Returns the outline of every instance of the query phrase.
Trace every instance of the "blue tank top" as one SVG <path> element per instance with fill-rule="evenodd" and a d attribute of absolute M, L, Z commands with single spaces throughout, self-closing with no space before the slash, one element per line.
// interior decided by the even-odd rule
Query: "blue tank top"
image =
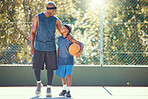
<path fill-rule="evenodd" d="M 66 38 L 63 38 L 63 36 L 60 36 L 58 39 L 59 55 L 59 58 L 58 65 L 73 65 L 74 63 L 74 57 L 70 54 L 68 48 L 69 50 L 69 46 L 70 46 L 72 41 L 71 40 L 67 40 L 67 36 Z"/>
<path fill-rule="evenodd" d="M 48 17 L 47 18 L 43 12 L 38 15 L 39 17 L 39 22 L 37 31 L 36 36 L 35 45 L 35 49 L 41 51 L 52 51 L 56 50 L 55 37 L 56 26 L 56 22 L 57 18 L 54 16 Z"/>

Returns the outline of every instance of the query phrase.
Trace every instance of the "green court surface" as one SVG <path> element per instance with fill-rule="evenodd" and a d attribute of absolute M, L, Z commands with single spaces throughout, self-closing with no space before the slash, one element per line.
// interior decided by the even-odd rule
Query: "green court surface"
<path fill-rule="evenodd" d="M 71 88 L 71 92 L 72 98 L 67 98 L 70 99 L 148 99 L 148 87 L 134 87 L 122 86 L 124 87 L 118 86 L 72 86 Z M 46 97 L 46 86 L 43 87 L 42 90 L 41 94 L 38 96 L 37 97 L 34 93 L 36 89 L 36 86 L 10 86 L 6 87 L 2 86 L 4 87 L 0 87 L 0 99 L 67 99 L 66 97 L 62 97 L 57 95 L 61 92 L 62 88 L 61 86 L 53 86 L 52 89 L 52 97 Z"/>

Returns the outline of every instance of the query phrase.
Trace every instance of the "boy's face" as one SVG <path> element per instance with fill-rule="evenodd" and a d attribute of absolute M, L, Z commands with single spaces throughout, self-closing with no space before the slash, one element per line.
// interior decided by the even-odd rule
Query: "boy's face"
<path fill-rule="evenodd" d="M 62 34 L 66 36 L 69 34 L 69 31 L 64 25 L 62 29 Z"/>

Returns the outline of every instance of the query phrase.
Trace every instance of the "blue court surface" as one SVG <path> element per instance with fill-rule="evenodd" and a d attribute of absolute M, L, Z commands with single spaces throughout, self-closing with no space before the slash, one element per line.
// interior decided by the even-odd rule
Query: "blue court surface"
<path fill-rule="evenodd" d="M 115 86 L 72 86 L 71 89 L 71 93 L 72 97 L 67 99 L 69 99 L 148 99 L 148 87 L 131 87 L 125 86 L 127 87 Z M 46 97 L 46 86 L 43 87 L 42 90 L 41 94 L 37 96 L 34 93 L 36 89 L 36 86 L 11 86 L 13 87 L 7 86 L 9 87 L 0 87 L 0 99 L 66 99 L 68 98 L 59 96 L 57 95 L 61 92 L 62 88 L 61 86 L 53 86 L 52 89 L 52 97 Z"/>

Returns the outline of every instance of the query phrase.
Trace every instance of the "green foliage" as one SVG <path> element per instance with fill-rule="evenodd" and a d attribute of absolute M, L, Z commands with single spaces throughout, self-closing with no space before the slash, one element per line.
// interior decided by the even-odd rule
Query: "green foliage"
<path fill-rule="evenodd" d="M 105 65 L 148 65 L 148 22 L 148 11 L 147 4 L 148 4 L 147 0 L 103 0 L 103 46 L 104 50 L 103 55 L 104 59 L 103 60 Z M 30 64 L 32 61 L 32 57 L 30 53 L 30 36 L 31 26 L 34 16 L 42 12 L 46 11 L 47 0 L 0 0 L 1 7 L 0 22 L 0 62 L 2 64 Z M 100 6 L 100 2 L 94 2 L 94 0 L 52 0 L 57 6 L 57 10 L 55 15 L 61 20 L 62 24 L 71 24 L 73 28 L 72 34 L 74 37 L 76 39 L 84 44 L 84 50 L 80 58 L 75 58 L 75 64 L 85 64 L 100 65 Z M 57 30 L 56 35 L 56 39 L 60 34 Z"/>
<path fill-rule="evenodd" d="M 144 10 L 146 6 L 147 5 L 142 2 L 146 2 L 146 0 L 141 1 L 137 0 L 115 0 L 111 1 L 113 2 L 111 6 L 107 9 L 112 11 L 105 13 L 105 15 L 109 13 L 109 14 L 106 19 L 108 20 L 106 26 L 104 34 L 108 34 L 107 41 L 105 44 L 107 44 L 107 49 L 105 49 L 105 51 L 107 54 L 105 56 L 105 64 L 118 64 L 124 65 L 122 64 L 130 65 L 128 64 L 137 65 L 141 65 L 148 64 L 148 57 L 146 52 L 148 51 L 147 48 L 147 42 L 146 40 L 148 36 L 147 33 L 147 27 L 148 23 L 146 17 L 147 17 L 147 13 L 143 12 L 143 8 Z M 108 31 L 109 33 L 109 34 L 107 33 Z M 143 37 L 145 36 L 146 38 Z"/>

